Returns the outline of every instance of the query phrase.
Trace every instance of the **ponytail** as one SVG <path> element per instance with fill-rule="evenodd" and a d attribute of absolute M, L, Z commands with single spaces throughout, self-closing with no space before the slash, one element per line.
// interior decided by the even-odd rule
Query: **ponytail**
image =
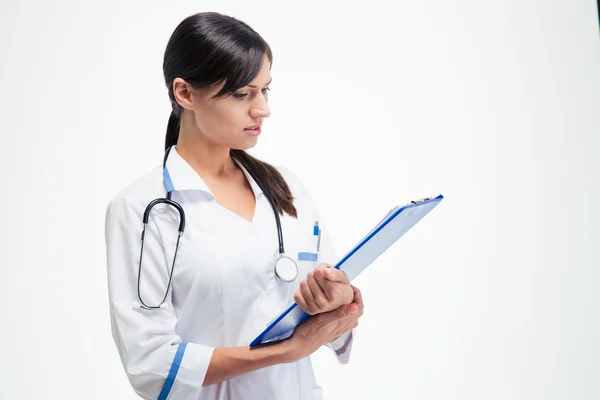
<path fill-rule="evenodd" d="M 171 145 L 176 145 L 178 140 L 180 127 L 180 119 L 177 115 L 175 110 L 173 109 L 169 118 L 166 134 L 165 141 L 165 152 Z"/>
<path fill-rule="evenodd" d="M 255 158 L 243 150 L 232 149 L 230 152 L 231 157 L 236 160 L 249 171 L 252 176 L 261 183 L 267 193 L 272 199 L 279 214 L 283 215 L 284 212 L 297 219 L 297 211 L 293 203 L 294 198 L 286 181 L 276 168 L 269 164 Z M 180 128 L 180 119 L 177 114 L 178 109 L 174 107 L 169 118 L 165 140 L 165 151 L 171 146 L 176 145 L 178 140 Z"/>
<path fill-rule="evenodd" d="M 169 147 L 177 144 L 181 121 L 184 110 L 176 101 L 173 85 L 175 79 L 180 78 L 194 88 L 203 90 L 225 81 L 223 86 L 214 98 L 222 97 L 232 94 L 237 90 L 248 85 L 260 73 L 266 55 L 271 68 L 273 60 L 271 48 L 259 34 L 247 24 L 235 18 L 214 12 L 204 12 L 189 16 L 180 23 L 170 37 L 163 58 L 163 70 L 164 78 L 173 110 L 169 118 L 165 141 L 165 151 Z M 286 213 L 297 219 L 297 212 L 294 206 L 291 190 L 285 180 L 276 168 L 253 157 L 244 151 L 232 149 L 229 154 L 253 175 L 263 186 L 266 194 L 271 197 L 279 214 Z"/>
<path fill-rule="evenodd" d="M 284 212 L 297 219 L 297 211 L 293 203 L 294 198 L 286 181 L 276 168 L 269 164 L 259 160 L 242 150 L 231 149 L 230 152 L 231 157 L 241 163 L 255 179 L 260 181 L 273 201 L 278 213 L 283 215 Z"/>

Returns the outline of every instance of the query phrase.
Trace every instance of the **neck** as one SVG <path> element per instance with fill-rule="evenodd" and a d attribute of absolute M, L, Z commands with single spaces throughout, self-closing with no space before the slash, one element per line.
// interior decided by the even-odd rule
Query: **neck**
<path fill-rule="evenodd" d="M 230 155 L 230 149 L 204 140 L 196 127 L 192 127 L 190 123 L 186 123 L 185 118 L 181 125 L 179 137 L 176 148 L 177 152 L 197 173 L 203 177 L 217 178 L 220 177 L 229 177 L 236 172 L 237 167 Z"/>

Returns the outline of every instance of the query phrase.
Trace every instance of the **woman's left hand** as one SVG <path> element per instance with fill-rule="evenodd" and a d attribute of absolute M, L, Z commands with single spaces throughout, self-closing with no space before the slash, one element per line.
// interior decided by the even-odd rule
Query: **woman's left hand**
<path fill-rule="evenodd" d="M 329 264 L 323 263 L 318 266 L 315 270 L 308 273 L 306 279 L 300 282 L 300 285 L 294 295 L 294 299 L 299 306 L 307 313 L 311 315 L 327 312 L 334 310 L 345 304 L 351 304 L 354 298 L 354 292 L 345 273 Z"/>

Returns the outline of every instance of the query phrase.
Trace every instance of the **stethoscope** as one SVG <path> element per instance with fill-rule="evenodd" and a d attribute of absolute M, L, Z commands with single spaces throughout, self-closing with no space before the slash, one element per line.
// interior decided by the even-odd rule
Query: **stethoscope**
<path fill-rule="evenodd" d="M 164 303 L 168 295 L 171 286 L 174 268 L 175 266 L 181 238 L 184 232 L 186 219 L 184 210 L 180 204 L 171 199 L 172 189 L 165 182 L 170 182 L 170 176 L 166 164 L 172 145 L 165 152 L 163 163 L 163 176 L 167 189 L 167 193 L 166 198 L 158 198 L 150 202 L 147 206 L 143 215 L 143 230 L 141 236 L 141 251 L 138 271 L 137 290 L 140 307 L 148 310 L 162 308 L 166 306 Z M 161 302 L 158 306 L 148 306 L 143 300 L 141 296 L 140 287 L 143 253 L 144 249 L 145 235 L 150 213 L 153 207 L 159 204 L 166 204 L 175 208 L 179 214 L 180 218 L 179 222 L 177 242 L 166 290 Z M 277 277 L 284 282 L 291 282 L 295 281 L 298 275 L 298 266 L 295 260 L 285 254 L 283 238 L 280 217 L 274 202 L 259 180 L 248 170 L 248 172 L 258 185 L 269 202 L 274 212 L 278 232 L 279 252 L 275 262 L 274 272 Z"/>

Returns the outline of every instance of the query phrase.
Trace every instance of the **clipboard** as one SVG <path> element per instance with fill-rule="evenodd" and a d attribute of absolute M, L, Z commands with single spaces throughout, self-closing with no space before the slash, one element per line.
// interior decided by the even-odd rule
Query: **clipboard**
<path fill-rule="evenodd" d="M 434 198 L 425 198 L 413 201 L 403 206 L 397 206 L 389 211 L 380 222 L 341 259 L 333 267 L 344 271 L 351 281 L 369 266 L 376 259 L 434 208 L 439 204 L 444 197 L 440 195 Z M 291 336 L 296 326 L 310 316 L 294 302 L 290 307 L 274 318 L 258 336 L 250 343 L 250 347 L 285 339 Z"/>

